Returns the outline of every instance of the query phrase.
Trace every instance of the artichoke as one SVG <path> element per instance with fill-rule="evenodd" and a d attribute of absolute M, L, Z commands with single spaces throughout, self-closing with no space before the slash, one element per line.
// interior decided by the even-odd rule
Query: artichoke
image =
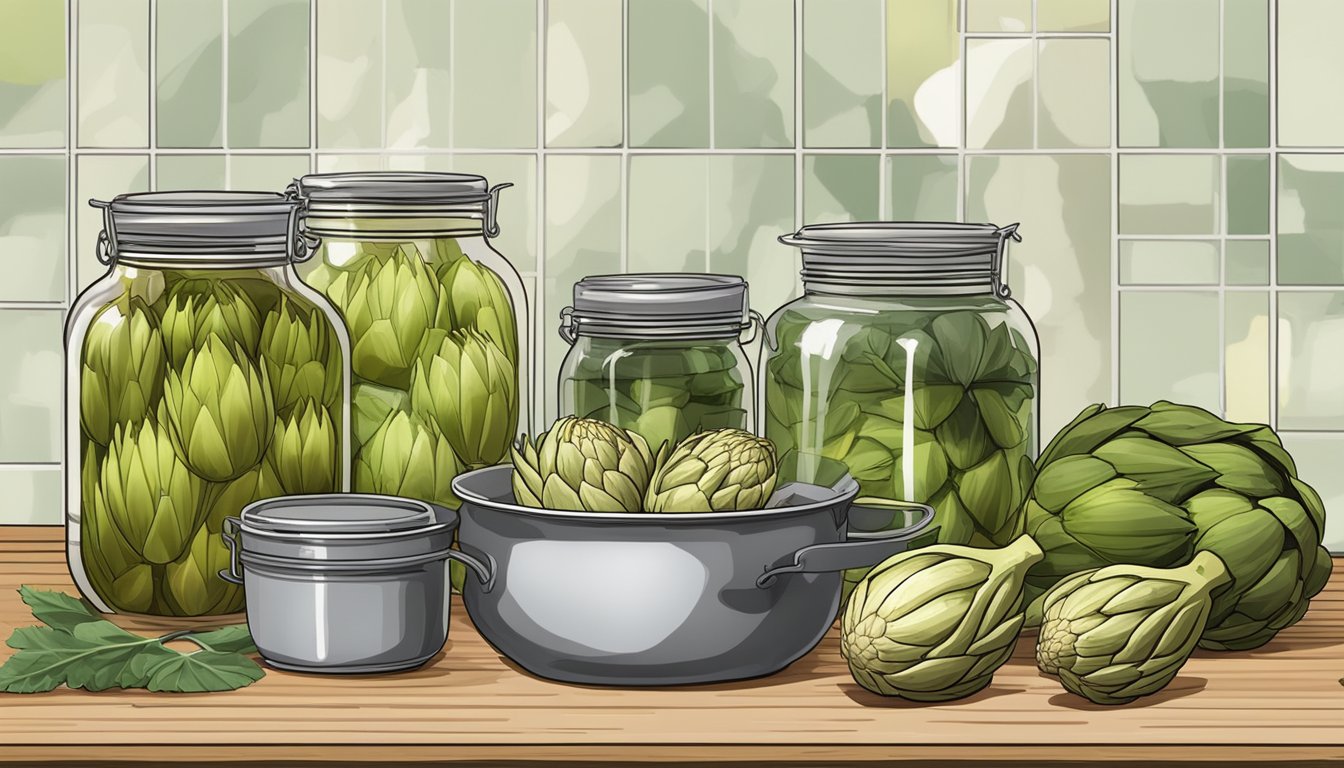
<path fill-rule="evenodd" d="M 695 433 L 680 443 L 653 473 L 645 498 L 645 510 L 651 512 L 687 513 L 761 509 L 773 493 L 778 475 L 774 445 L 738 428 Z"/>
<path fill-rule="evenodd" d="M 100 487 L 103 462 L 96 445 L 90 442 L 87 446 L 81 468 L 81 487 L 80 554 L 85 573 L 97 595 L 116 611 L 143 613 L 149 611 L 155 595 L 152 568 L 126 541 L 110 518 Z"/>
<path fill-rule="evenodd" d="M 478 467 L 497 463 L 506 456 L 517 428 L 519 413 L 517 371 L 511 359 L 502 352 L 491 339 L 475 331 L 456 331 L 446 337 L 437 349 L 427 351 L 415 367 L 411 382 L 410 407 L 422 421 L 435 423 L 460 459 L 467 465 Z"/>
<path fill-rule="evenodd" d="M 474 329 L 491 340 L 512 361 L 518 360 L 518 333 L 512 305 L 507 290 L 498 275 L 488 268 L 468 258 L 456 258 L 442 270 L 441 279 L 443 290 L 438 316 L 443 327 L 455 330 Z"/>
<path fill-rule="evenodd" d="M 601 421 L 565 417 L 532 441 L 522 438 L 511 450 L 514 469 L 512 483 L 516 502 L 524 506 L 557 510 L 604 512 L 638 512 L 642 510 L 645 490 L 666 446 L 655 457 L 644 437 Z"/>
<path fill-rule="evenodd" d="M 1022 536 L 1003 549 L 978 549 L 955 545 L 937 545 L 892 556 L 861 579 L 845 606 L 841 630 L 841 651 L 856 682 L 875 693 L 918 701 L 945 701 L 972 695 L 989 684 L 995 671 L 1010 658 L 1023 622 L 1023 582 L 1028 568 L 1042 558 L 1042 551 L 1030 537 Z"/>
<path fill-rule="evenodd" d="M 189 352 L 180 372 L 169 370 L 163 405 L 173 442 L 188 467 L 204 480 L 223 482 L 237 478 L 260 461 L 271 439 L 275 417 L 275 411 L 268 377 L 264 369 L 256 367 L 241 346 L 230 346 L 213 333 L 200 349 Z"/>
<path fill-rule="evenodd" d="M 341 311 L 349 330 L 353 346 L 351 364 L 354 373 L 362 378 L 384 386 L 405 390 L 409 387 L 413 367 L 422 346 L 437 345 L 447 331 L 435 327 L 440 300 L 439 291 L 433 273 L 418 255 L 410 254 L 384 262 L 372 261 L 363 267 L 341 272 L 328 287 L 328 295 Z"/>
<path fill-rule="evenodd" d="M 1077 574 L 1056 585 L 1044 598 L 1044 619 L 1037 642 L 1037 664 L 1044 673 L 1058 676 L 1065 688 L 1098 704 L 1122 704 L 1163 689 L 1176 675 L 1196 646 L 1212 610 L 1211 592 L 1230 581 L 1230 575 L 1222 560 L 1210 552 L 1199 552 L 1189 564 L 1171 570 L 1121 564 Z"/>
<path fill-rule="evenodd" d="M 276 422 L 267 461 L 273 468 L 282 488 L 289 494 L 331 493 L 340 490 L 340 453 L 337 432 L 326 408 L 312 400 L 304 400 L 294 408 L 289 416 Z"/>
<path fill-rule="evenodd" d="M 409 411 L 409 398 L 407 393 L 401 390 L 368 383 L 360 383 L 352 387 L 351 420 L 352 435 L 355 446 L 361 446 L 368 442 L 394 411 Z"/>
<path fill-rule="evenodd" d="M 116 424 L 135 425 L 145 418 L 160 396 L 164 367 L 164 347 L 161 333 L 150 307 L 140 298 L 125 298 L 109 305 L 99 312 L 88 329 L 80 361 L 80 410 L 82 431 L 88 438 L 103 446 L 109 445 Z"/>
<path fill-rule="evenodd" d="M 229 553 L 221 535 L 202 526 L 195 534 L 187 551 L 177 560 L 165 567 L 164 590 L 167 603 L 174 614 L 182 616 L 216 615 L 237 612 L 243 608 L 244 596 L 242 587 L 221 579 L 218 573 L 229 568 Z"/>
<path fill-rule="evenodd" d="M 181 367 L 190 352 L 200 350 L 211 335 L 217 336 L 230 346 L 239 345 L 249 358 L 256 350 L 261 333 L 259 314 L 253 301 L 247 294 L 224 279 L 194 279 L 178 282 L 169 293 L 167 305 L 162 314 L 161 328 L 169 362 L 173 367 Z"/>
<path fill-rule="evenodd" d="M 177 559 L 187 547 L 203 515 L 203 484 L 178 458 L 166 431 L 150 419 L 135 427 L 117 428 L 101 472 L 101 485 L 108 518 L 133 551 L 149 563 L 161 565 Z"/>
<path fill-rule="evenodd" d="M 325 406 L 334 408 L 340 401 L 342 380 L 337 356 L 327 321 L 317 308 L 305 309 L 286 296 L 266 317 L 261 330 L 259 352 L 272 388 L 276 413 L 284 414 L 293 406 L 305 398 L 315 400 Z"/>
<path fill-rule="evenodd" d="M 1217 595 L 1200 645 L 1211 649 L 1240 650 L 1258 647 L 1302 617 L 1310 599 L 1323 588 L 1330 569 L 1329 555 L 1321 545 L 1325 510 L 1317 494 L 1298 478 L 1295 465 L 1272 430 L 1264 425 L 1229 423 L 1202 409 L 1162 401 L 1150 407 L 1089 407 L 1055 437 L 1036 463 L 1038 473 L 1025 507 L 1028 529 L 1046 552 L 1046 558 L 1029 577 L 1029 586 L 1039 595 L 1068 573 L 1120 563 L 1166 568 L 1187 562 L 1196 550 L 1209 550 L 1221 558 L 1231 573 L 1232 584 Z M 1038 598 L 1029 613 L 1029 623 L 1039 623 L 1041 602 Z"/>
<path fill-rule="evenodd" d="M 263 461 L 239 477 L 227 483 L 216 483 L 206 494 L 206 513 L 203 526 L 212 533 L 222 532 L 224 519 L 231 516 L 238 516 L 242 509 L 252 502 L 284 495 L 284 491 L 270 461 Z"/>
<path fill-rule="evenodd" d="M 460 503 L 451 491 L 451 480 L 464 469 L 446 439 L 432 424 L 424 424 L 403 412 L 395 411 L 390 414 L 371 439 L 362 447 L 354 462 L 353 486 L 356 492 L 399 496 L 455 507 Z"/>

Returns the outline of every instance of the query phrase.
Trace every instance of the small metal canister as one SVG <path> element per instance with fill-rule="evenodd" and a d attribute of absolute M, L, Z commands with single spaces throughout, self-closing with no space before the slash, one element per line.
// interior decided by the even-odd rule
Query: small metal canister
<path fill-rule="evenodd" d="M 323 494 L 281 497 L 253 503 L 225 522 L 224 538 L 230 549 L 230 567 L 220 577 L 245 586 L 249 629 L 262 658 L 273 667 L 294 671 L 355 674 L 400 671 L 418 667 L 438 653 L 447 639 L 450 602 L 446 562 L 457 558 L 479 573 L 486 572 L 482 565 L 450 547 L 459 520 L 456 512 L 412 499 L 358 494 Z"/>

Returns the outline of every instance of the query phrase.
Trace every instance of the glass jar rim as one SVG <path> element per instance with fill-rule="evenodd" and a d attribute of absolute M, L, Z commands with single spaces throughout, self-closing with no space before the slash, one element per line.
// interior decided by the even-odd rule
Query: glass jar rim
<path fill-rule="evenodd" d="M 211 190 L 146 192 L 117 195 L 111 201 L 89 200 L 90 206 L 103 210 L 103 228 L 98 237 L 95 255 L 102 264 L 122 262 L 152 265 L 188 264 L 202 268 L 229 268 L 284 265 L 307 257 L 313 245 L 297 235 L 298 207 L 295 201 L 273 192 Z"/>
<path fill-rule="evenodd" d="M 749 305 L 747 281 L 737 275 L 681 273 L 629 273 L 587 276 L 574 284 L 572 305 L 561 310 L 560 336 L 571 342 L 579 335 L 618 338 L 684 339 L 735 338 L 751 326 L 754 318 Z"/>
<path fill-rule="evenodd" d="M 484 176 L 464 173 L 415 171 L 367 171 L 357 172 L 309 174 L 296 179 L 287 187 L 286 195 L 299 201 L 304 210 L 304 231 L 314 234 L 338 234 L 364 231 L 355 226 L 333 226 L 330 222 L 357 219 L 398 221 L 401 226 L 392 230 L 376 229 L 383 236 L 401 235 L 408 237 L 436 236 L 462 230 L 439 223 L 445 220 L 480 220 L 486 237 L 498 236 L 497 214 L 499 193 L 513 184 L 503 183 L 491 187 Z"/>

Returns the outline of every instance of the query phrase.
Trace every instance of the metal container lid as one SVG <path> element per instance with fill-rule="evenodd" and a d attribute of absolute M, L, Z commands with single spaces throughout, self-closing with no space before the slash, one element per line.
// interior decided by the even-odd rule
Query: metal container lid
<path fill-rule="evenodd" d="M 181 191 L 121 194 L 109 202 L 90 199 L 90 205 L 104 210 L 104 228 L 98 239 L 97 256 L 104 265 L 119 261 L 154 264 L 189 262 L 194 266 L 209 267 L 269 266 L 306 258 L 310 245 L 296 235 L 297 203 L 276 192 Z"/>
<path fill-rule="evenodd" d="M 1016 224 L 1001 227 L 991 224 L 940 222 L 855 222 L 804 226 L 795 233 L 779 237 L 781 243 L 802 248 L 804 285 L 844 293 L 877 293 L 904 288 L 914 293 L 970 293 L 990 291 L 1004 299 L 1012 294 L 1003 282 L 1003 260 L 1007 238 L 1020 241 Z"/>
<path fill-rule="evenodd" d="M 747 283 L 739 276 L 715 274 L 644 273 L 593 276 L 585 277 L 573 286 L 573 305 L 561 311 L 561 336 L 571 342 L 579 335 L 626 338 L 724 338 L 737 336 L 752 325 Z"/>
<path fill-rule="evenodd" d="M 418 500 L 375 495 L 334 493 L 280 497 L 254 502 L 243 509 L 236 521 L 241 533 L 243 558 L 250 554 L 301 561 L 333 561 L 394 560 L 448 551 L 457 522 L 456 513 Z"/>
<path fill-rule="evenodd" d="M 484 219 L 487 236 L 493 237 L 498 234 L 496 219 L 499 192 L 513 184 L 505 183 L 490 187 L 485 177 L 473 174 L 438 172 L 351 172 L 342 173 L 310 174 L 295 180 L 288 189 L 289 194 L 303 201 L 308 218 L 434 218 L 470 217 Z M 309 226 L 314 232 L 322 228 L 310 222 Z"/>

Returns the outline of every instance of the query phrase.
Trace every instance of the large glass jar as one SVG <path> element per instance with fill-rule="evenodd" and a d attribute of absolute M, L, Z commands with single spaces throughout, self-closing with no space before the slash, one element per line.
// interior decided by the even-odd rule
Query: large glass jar
<path fill-rule="evenodd" d="M 599 419 L 640 433 L 655 449 L 664 442 L 675 443 L 697 430 L 726 428 L 755 430 L 755 390 L 753 373 L 743 344 L 752 340 L 744 335 L 761 321 L 749 309 L 747 285 L 740 277 L 708 274 L 630 274 L 587 277 L 574 285 L 573 306 L 562 311 L 560 334 L 571 346 L 559 373 L 560 414 Z"/>
<path fill-rule="evenodd" d="M 104 226 L 97 253 L 109 272 L 80 295 L 70 312 L 66 332 L 66 501 L 68 564 L 79 589 L 99 610 L 173 616 L 215 615 L 242 610 L 243 590 L 217 577 L 229 558 L 221 536 L 223 521 L 256 500 L 278 495 L 346 491 L 349 478 L 348 339 L 332 305 L 298 280 L 291 263 L 308 255 L 306 242 L 295 236 L 296 206 L 281 195 L 260 193 L 129 193 L 104 204 Z"/>
<path fill-rule="evenodd" d="M 765 375 L 766 436 L 784 453 L 816 454 L 843 461 L 860 484 L 862 495 L 929 504 L 936 510 L 935 531 L 922 541 L 1002 547 L 1023 532 L 1021 504 L 1033 476 L 1032 461 L 1037 450 L 1039 382 L 1037 340 L 1031 321 L 1001 280 L 1005 242 L 1017 229 L 975 224 L 854 223 L 807 226 L 780 241 L 802 248 L 804 296 L 778 309 L 767 323 L 767 339 L 771 344 Z M 850 586 L 863 572 L 846 574 Z"/>

